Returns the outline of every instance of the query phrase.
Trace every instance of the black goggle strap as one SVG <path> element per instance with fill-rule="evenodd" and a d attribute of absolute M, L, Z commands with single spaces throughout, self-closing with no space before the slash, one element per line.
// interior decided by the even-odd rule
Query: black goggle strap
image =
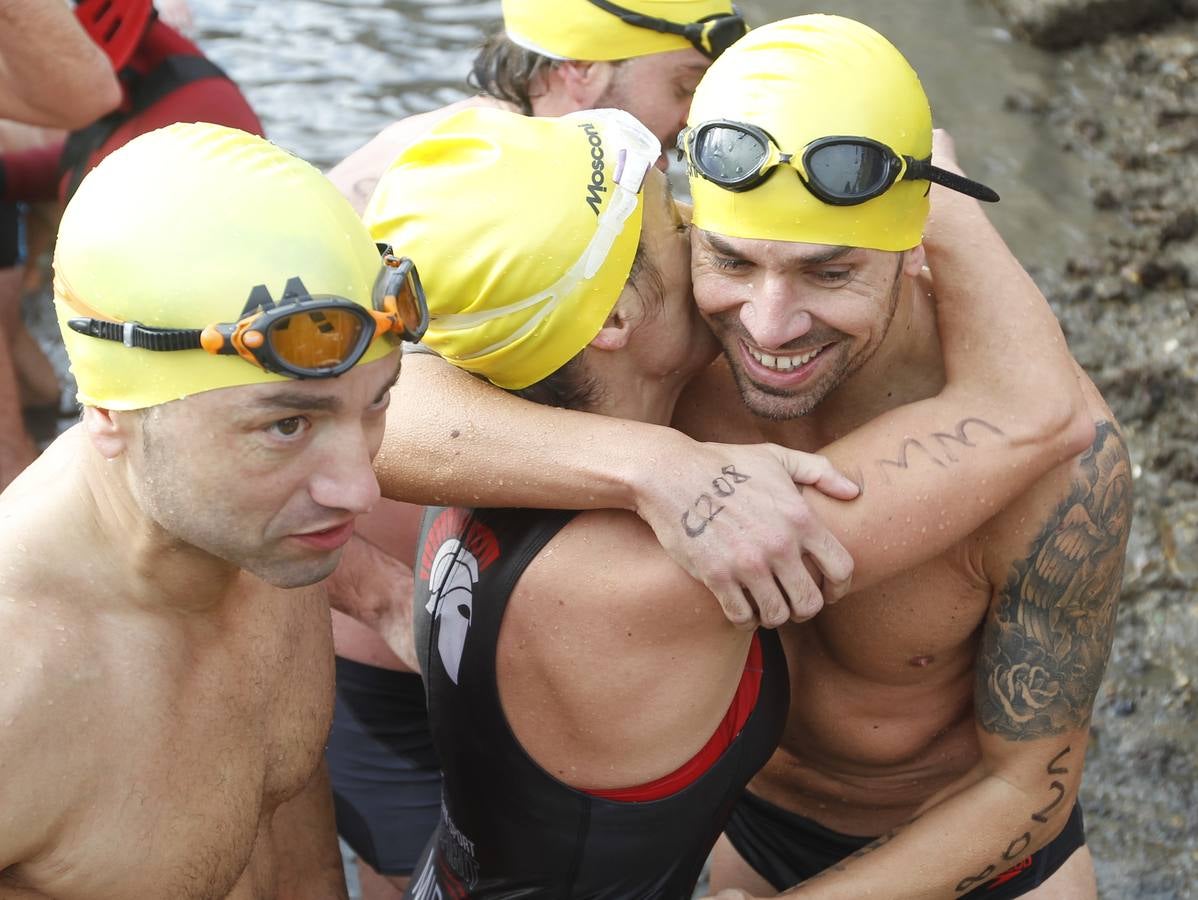
<path fill-rule="evenodd" d="M 656 17 L 644 15 L 605 0 L 588 0 L 593 5 L 617 17 L 626 24 L 654 31 L 683 37 L 704 54 L 713 59 L 717 57 L 729 46 L 746 32 L 743 20 L 736 11 L 731 15 L 715 16 L 696 22 L 683 24 Z M 738 26 L 738 33 L 730 40 L 713 45 L 711 38 L 713 34 L 722 33 L 724 24 L 734 20 Z"/>
<path fill-rule="evenodd" d="M 1000 198 L 996 191 L 981 183 L 935 166 L 928 160 L 916 160 L 909 157 L 904 157 L 907 167 L 903 176 L 903 180 L 927 180 L 984 202 L 998 202 Z"/>
<path fill-rule="evenodd" d="M 121 343 L 128 347 L 156 351 L 171 351 L 205 349 L 203 335 L 208 329 L 169 329 L 148 327 L 136 322 L 115 322 L 89 317 L 68 319 L 68 327 L 80 334 Z M 258 284 L 251 291 L 237 323 L 210 326 L 224 339 L 216 353 L 224 355 L 241 355 L 233 341 L 233 336 L 241 322 L 255 313 L 265 313 L 281 305 L 312 298 L 299 277 L 290 277 L 286 283 L 280 304 L 274 301 L 266 285 Z"/>
<path fill-rule="evenodd" d="M 134 322 L 113 322 L 87 317 L 68 319 L 68 326 L 75 332 L 93 337 L 122 343 L 127 347 L 158 351 L 192 350 L 201 348 L 200 338 L 202 331 L 197 329 L 161 329 L 144 326 Z"/>

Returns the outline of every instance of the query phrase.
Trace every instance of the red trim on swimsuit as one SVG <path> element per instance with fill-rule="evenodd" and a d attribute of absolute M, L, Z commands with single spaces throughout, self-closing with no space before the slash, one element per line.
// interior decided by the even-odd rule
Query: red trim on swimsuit
<path fill-rule="evenodd" d="M 754 634 L 739 685 L 725 716 L 705 746 L 691 759 L 673 772 L 651 782 L 633 787 L 605 790 L 584 790 L 586 794 L 604 799 L 620 802 L 645 802 L 662 799 L 679 792 L 697 780 L 712 767 L 744 727 L 757 702 L 763 671 L 763 654 L 758 636 Z"/>

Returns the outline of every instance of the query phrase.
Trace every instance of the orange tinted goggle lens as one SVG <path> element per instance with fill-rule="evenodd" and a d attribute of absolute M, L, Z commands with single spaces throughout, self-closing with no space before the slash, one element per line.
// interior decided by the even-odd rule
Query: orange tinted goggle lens
<path fill-rule="evenodd" d="M 428 310 L 414 265 L 407 258 L 399 259 L 388 253 L 383 258 L 384 265 L 375 286 L 374 307 L 381 312 L 395 313 L 406 332 L 406 340 L 418 341 L 423 335 L 428 325 Z"/>
<path fill-rule="evenodd" d="M 373 324 L 364 313 L 359 315 L 348 309 L 326 308 L 299 312 L 273 322 L 268 331 L 268 340 L 272 351 L 279 359 L 296 368 L 317 372 L 336 368 L 355 356 L 364 342 L 373 338 Z"/>
<path fill-rule="evenodd" d="M 410 273 L 403 277 L 402 282 L 395 296 L 396 310 L 405 328 L 411 333 L 421 331 L 423 316 L 416 294 Z"/>

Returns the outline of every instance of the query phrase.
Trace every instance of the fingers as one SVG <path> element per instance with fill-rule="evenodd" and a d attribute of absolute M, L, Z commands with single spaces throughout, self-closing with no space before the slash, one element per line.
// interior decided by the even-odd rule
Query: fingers
<path fill-rule="evenodd" d="M 746 596 L 743 588 L 739 585 L 730 581 L 722 581 L 718 584 L 706 583 L 708 588 L 715 596 L 729 622 L 741 630 L 754 630 L 758 624 L 757 610 Z"/>
<path fill-rule="evenodd" d="M 822 609 L 827 600 L 827 596 L 803 559 L 803 552 L 797 547 L 793 553 L 779 559 L 776 568 L 777 582 L 787 601 L 787 613 L 790 621 L 801 622 L 813 617 Z"/>
<path fill-rule="evenodd" d="M 825 530 L 820 538 L 806 544 L 805 549 L 813 563 L 822 575 L 822 598 L 829 603 L 834 603 L 850 591 L 854 564 L 852 557 L 839 541 L 832 533 Z"/>
<path fill-rule="evenodd" d="M 823 493 L 836 499 L 849 500 L 854 499 L 860 492 L 859 486 L 839 471 L 826 456 L 795 451 L 776 445 L 770 445 L 772 451 L 776 453 L 785 466 L 796 483 L 815 487 Z"/>
<path fill-rule="evenodd" d="M 759 579 L 755 586 L 749 589 L 748 594 L 757 611 L 757 617 L 762 627 L 776 628 L 790 620 L 790 611 L 786 596 L 780 590 L 776 581 L 770 573 L 768 579 Z"/>

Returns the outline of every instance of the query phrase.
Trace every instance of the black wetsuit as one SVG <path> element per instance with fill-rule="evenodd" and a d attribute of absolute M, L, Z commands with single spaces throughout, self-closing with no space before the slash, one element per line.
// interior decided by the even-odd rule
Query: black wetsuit
<path fill-rule="evenodd" d="M 711 766 L 686 787 L 660 800 L 616 803 L 568 787 L 542 770 L 518 744 L 502 711 L 496 680 L 496 648 L 504 613 L 517 580 L 543 547 L 576 514 L 544 511 L 432 509 L 426 514 L 421 542 L 423 553 L 416 580 L 415 617 L 417 648 L 425 676 L 434 741 L 444 769 L 442 818 L 409 885 L 408 898 L 579 898 L 635 900 L 690 898 L 706 857 L 749 778 L 769 759 L 780 737 L 789 703 L 788 674 L 780 645 L 774 632 L 761 632 L 762 674 L 756 702 L 743 728 Z"/>

